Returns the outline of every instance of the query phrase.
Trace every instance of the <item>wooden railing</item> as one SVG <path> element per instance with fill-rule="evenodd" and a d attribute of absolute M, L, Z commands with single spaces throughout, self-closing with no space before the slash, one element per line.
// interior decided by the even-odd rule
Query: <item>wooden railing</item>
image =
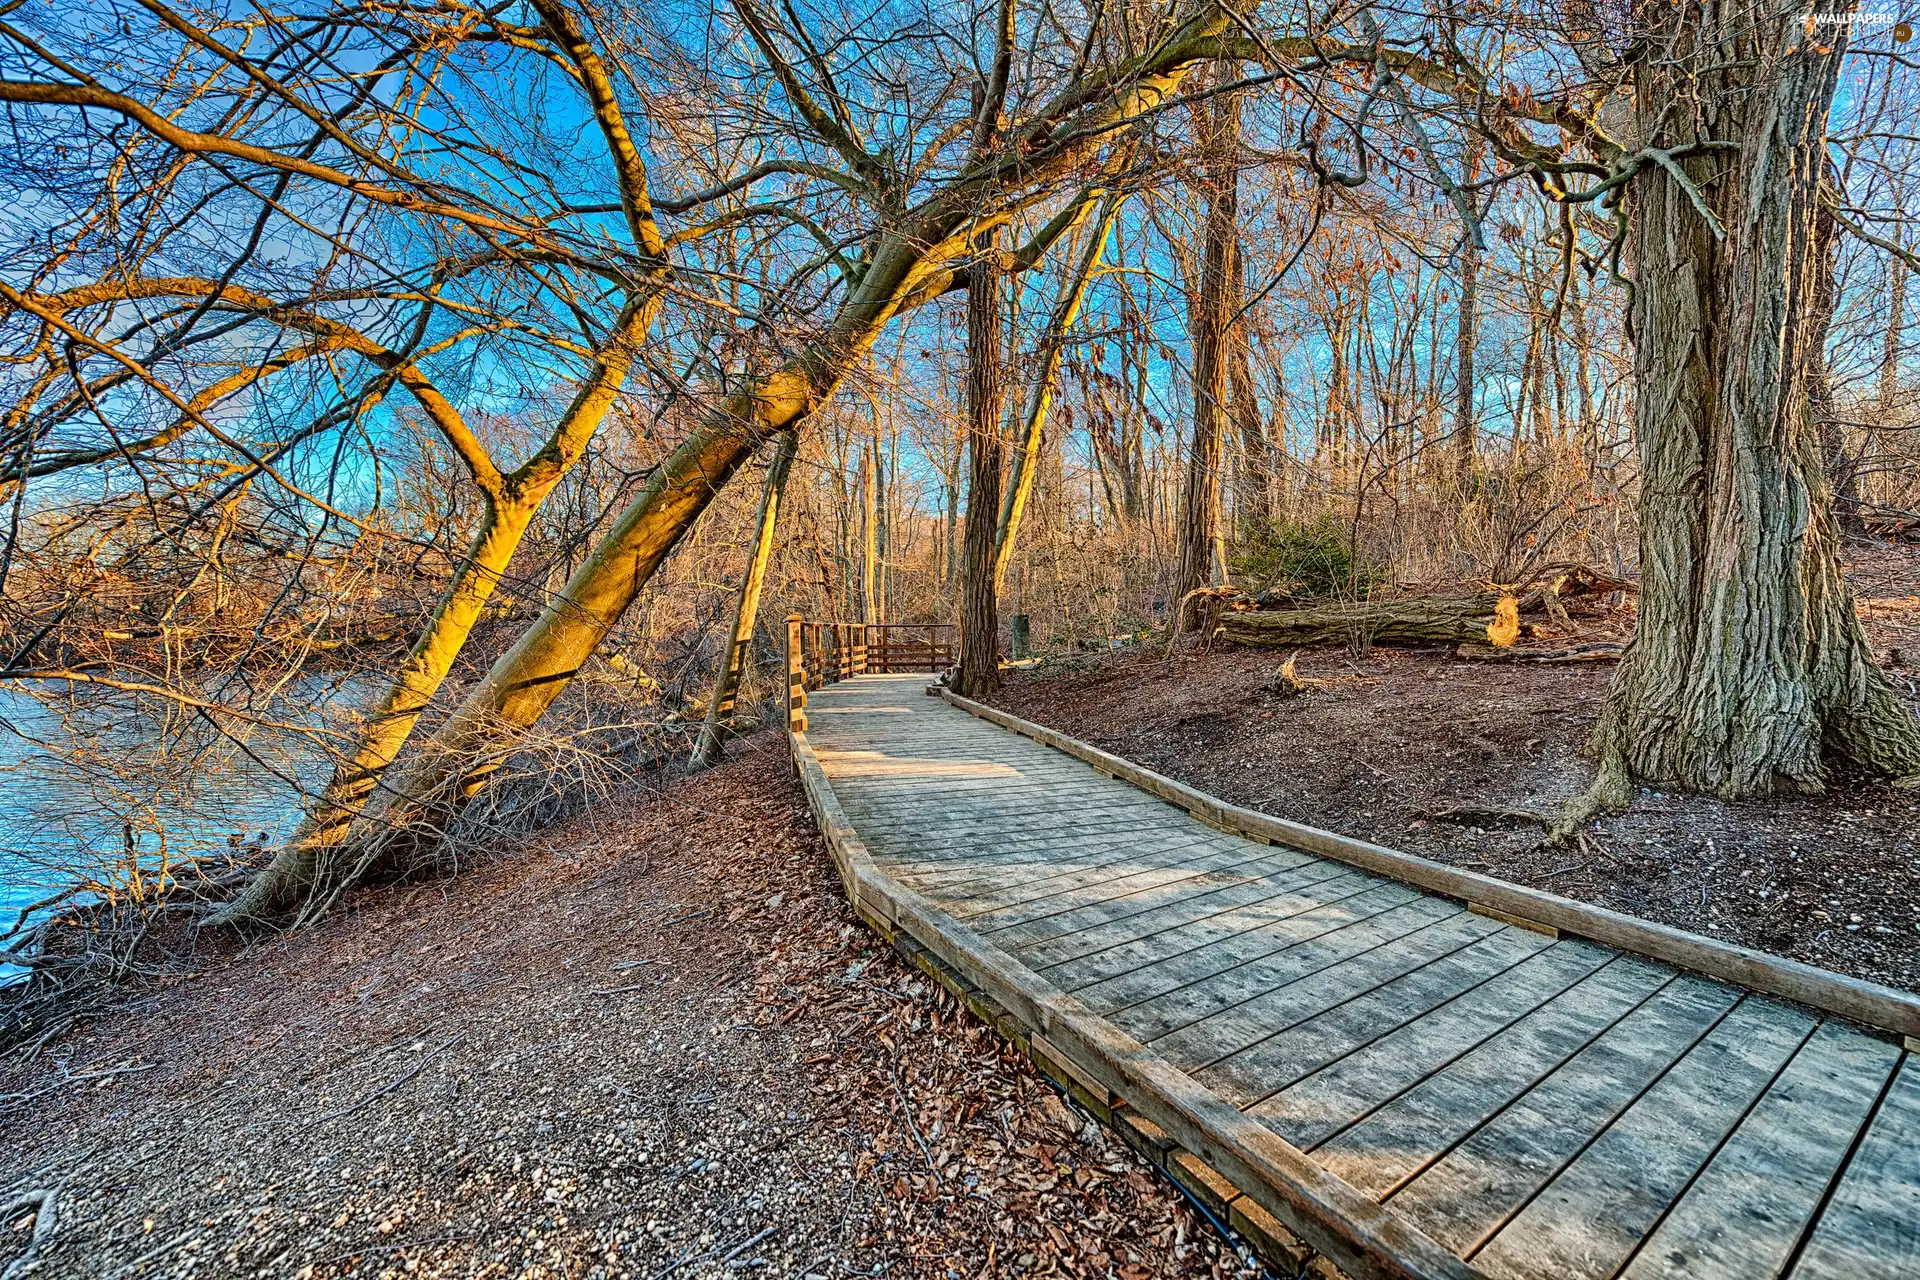
<path fill-rule="evenodd" d="M 892 623 L 808 622 L 796 613 L 787 619 L 788 726 L 796 732 L 805 732 L 806 691 L 859 674 L 946 670 L 955 664 L 952 623 Z"/>

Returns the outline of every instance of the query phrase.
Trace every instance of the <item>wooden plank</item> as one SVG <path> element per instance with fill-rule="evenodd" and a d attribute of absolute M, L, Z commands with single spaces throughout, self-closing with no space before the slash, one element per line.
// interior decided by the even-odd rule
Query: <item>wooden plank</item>
<path fill-rule="evenodd" d="M 1333 1172 L 1363 1192 L 1377 1196 L 1386 1195 L 1568 1059 L 1677 980 L 1664 977 L 1647 991 L 1622 991 L 1585 984 L 1546 1005 L 1352 1125 L 1344 1127 L 1309 1149 Z"/>
<path fill-rule="evenodd" d="M 1523 1000 L 1508 1001 L 1501 990 L 1471 994 L 1406 1026 L 1303 1079 L 1254 1107 L 1252 1113 L 1303 1149 L 1310 1149 L 1365 1117 L 1510 1028 L 1558 1003 L 1562 1016 L 1571 1008 L 1590 1014 L 1593 1025 L 1601 1025 L 1635 1005 L 1672 978 L 1671 969 L 1607 952 L 1612 961 L 1526 1008 Z M 1545 958 L 1584 944 L 1566 942 L 1501 981 L 1530 986 Z"/>
<path fill-rule="evenodd" d="M 910 856 L 882 858 L 890 872 L 926 891 L 964 895 L 963 884 L 985 878 L 1003 888 L 1106 864 L 1131 856 L 1203 856 L 1220 851 L 1221 846 L 1211 841 L 1152 832 L 1131 836 L 1118 833 L 1062 838 L 1057 846 L 980 844 L 972 856 L 955 856 L 934 860 Z M 1259 849 L 1242 843 L 1239 848 Z"/>
<path fill-rule="evenodd" d="M 952 915 L 983 931 L 1071 910 L 1184 880 L 1213 871 L 1228 871 L 1258 861 L 1265 849 L 1244 842 L 1237 849 L 1160 850 L 1046 878 L 1023 885 L 993 889 L 952 902 Z"/>
<path fill-rule="evenodd" d="M 1613 1275 L 1731 1132 L 1815 1027 L 1815 1019 L 1789 1006 L 1759 997 L 1745 1000 L 1603 1133 L 1474 1256 L 1476 1267 L 1497 1280 L 1530 1280 L 1544 1274 L 1574 1280 L 1605 1280 Z"/>
<path fill-rule="evenodd" d="M 1769 1280 L 1780 1275 L 1900 1057 L 1899 1047 L 1830 1021 L 1815 1031 L 1667 1216 L 1646 1240 L 1622 1274 L 1624 1280 L 1688 1277 L 1700 1280 Z M 1898 1272 L 1875 1270 L 1855 1274 L 1893 1276 Z"/>
<path fill-rule="evenodd" d="M 1096 769 L 1126 779 L 1150 793 L 1215 817 L 1220 825 L 1389 876 L 1434 892 L 1514 914 L 1573 934 L 1819 1008 L 1906 1035 L 1920 1035 L 1920 995 L 1850 977 L 1424 859 L 1381 846 L 1235 806 L 1063 734 L 942 690 L 941 697 L 962 710 L 1088 762 Z"/>
<path fill-rule="evenodd" d="M 1212 871 L 1195 878 L 1033 920 L 988 928 L 976 922 L 975 927 L 991 938 L 994 944 L 1017 954 L 1032 967 L 1043 949 L 1069 959 L 1080 949 L 1070 939 L 1083 938 L 1102 926 L 1125 924 L 1121 937 L 1136 937 L 1152 929 L 1151 918 L 1173 919 L 1185 906 L 1187 918 L 1229 906 L 1279 892 L 1283 887 L 1339 875 L 1342 867 L 1288 851 L 1266 850 L 1229 872 Z"/>
<path fill-rule="evenodd" d="M 1122 808 L 1111 812 L 1092 806 L 1063 805 L 1050 810 L 1006 815 L 987 812 L 952 817 L 936 825 L 909 818 L 891 825 L 871 824 L 861 829 L 879 842 L 905 839 L 936 853 L 942 845 L 999 841 L 1052 833 L 1063 837 L 1098 834 L 1122 835 L 1139 832 L 1143 827 L 1156 827 L 1157 813 Z"/>
<path fill-rule="evenodd" d="M 1197 1072 L 1198 1080 L 1247 1108 L 1417 1021 L 1441 1026 L 1499 1018 L 1516 1019 L 1597 969 L 1608 957 L 1602 949 L 1582 944 L 1559 945 L 1526 931 L 1510 930 L 1491 934 L 1470 946 L 1292 1026 L 1273 1030 L 1267 1037 Z"/>
<path fill-rule="evenodd" d="M 1791 1275 L 1794 1280 L 1852 1280 L 1869 1276 L 1920 1276 L 1920 1061 L 1909 1053 Z"/>
<path fill-rule="evenodd" d="M 1068 988 L 1087 1006 L 1106 1015 L 1164 998 L 1160 1034 L 1189 1022 L 1181 992 L 1215 975 L 1271 958 L 1275 974 L 1290 970 L 1296 977 L 1450 915 L 1444 906 L 1428 902 L 1402 886 L 1382 885 L 1362 889 L 1347 899 L 1316 906 L 1257 929 L 1196 948 L 1178 949 L 1172 954 L 1085 986 Z M 1354 929 L 1339 944 L 1320 944 L 1321 940 Z M 1119 958 L 1122 963 L 1136 959 L 1132 948 L 1121 948 Z"/>
<path fill-rule="evenodd" d="M 1033 966 L 1066 990 L 1080 991 L 1106 980 L 1142 970 L 1159 961 L 1257 931 L 1301 915 L 1345 903 L 1343 916 L 1331 918 L 1321 931 L 1339 927 L 1337 920 L 1351 920 L 1412 900 L 1414 895 L 1404 888 L 1362 873 L 1349 871 L 1329 877 L 1308 876 L 1273 893 L 1255 895 L 1250 901 L 1162 920 L 1158 929 L 1120 924 L 1087 931 L 1100 946 L 1082 947 L 1079 953 L 1054 964 Z M 1378 894 L 1378 900 L 1356 900 L 1367 894 Z"/>
<path fill-rule="evenodd" d="M 1391 1196 L 1393 1207 L 1456 1252 L 1471 1253 L 1708 1032 L 1740 997 L 1738 992 L 1723 985 L 1683 977 L 1652 998 L 1499 1112 L 1474 1125 L 1470 1133 Z"/>
<path fill-rule="evenodd" d="M 1173 1015 L 1168 998 L 1120 1014 L 1114 1020 L 1173 1061 L 1194 1070 L 1222 1059 L 1264 1039 L 1271 1030 L 1284 1029 L 1478 943 L 1495 932 L 1512 933 L 1508 927 L 1460 912 L 1394 937 L 1384 938 L 1328 964 L 1314 964 L 1309 972 L 1294 976 L 1292 963 L 1250 965 L 1173 995 L 1183 1007 Z M 1341 933 L 1322 940 L 1331 955 L 1348 952 Z M 1164 1032 L 1150 1036 L 1141 1033 L 1146 1027 L 1176 1022 Z"/>
<path fill-rule="evenodd" d="M 1305 863 L 1226 887 L 1204 887 L 1136 913 L 1120 913 L 1099 921 L 1074 921 L 1065 917 L 995 930 L 992 943 L 1020 956 L 1021 963 L 1038 970 L 1089 957 L 1127 942 L 1139 942 L 1173 929 L 1190 927 L 1240 911 L 1248 929 L 1277 917 L 1274 912 L 1258 918 L 1261 906 L 1293 889 L 1302 889 L 1355 877 L 1351 868 L 1318 857 Z M 1376 878 L 1351 883 L 1379 883 Z"/>
<path fill-rule="evenodd" d="M 1051 898 L 1024 902 L 1000 911 L 960 915 L 983 934 L 998 934 L 1013 928 L 1040 929 L 1051 926 L 1061 933 L 1139 914 L 1155 906 L 1211 890 L 1270 881 L 1273 875 L 1296 869 L 1296 864 L 1276 860 L 1255 845 L 1237 851 L 1202 853 L 1176 865 L 1146 870 L 1145 878 L 1135 873 L 1121 874 L 1117 867 L 1108 882 L 1081 886 L 1072 901 Z"/>

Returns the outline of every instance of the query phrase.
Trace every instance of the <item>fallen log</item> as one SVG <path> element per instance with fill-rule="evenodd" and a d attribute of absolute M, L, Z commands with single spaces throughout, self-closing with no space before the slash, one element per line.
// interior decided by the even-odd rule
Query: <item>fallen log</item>
<path fill-rule="evenodd" d="M 1512 661 L 1543 664 L 1562 663 L 1612 662 L 1620 660 L 1626 645 L 1616 642 L 1591 642 L 1551 648 L 1498 647 L 1473 641 L 1461 643 L 1454 654 L 1457 658 L 1471 660 Z"/>
<path fill-rule="evenodd" d="M 1486 592 L 1463 596 L 1405 598 L 1389 600 L 1341 601 L 1300 608 L 1223 613 L 1215 633 L 1223 640 L 1252 647 L 1291 647 L 1358 642 L 1377 645 L 1397 645 L 1485 643 L 1501 594 Z"/>

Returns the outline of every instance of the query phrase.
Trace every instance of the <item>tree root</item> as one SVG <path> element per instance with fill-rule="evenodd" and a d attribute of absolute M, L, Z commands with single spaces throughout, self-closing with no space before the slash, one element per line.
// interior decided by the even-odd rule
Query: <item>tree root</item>
<path fill-rule="evenodd" d="M 10 1219 L 14 1214 L 31 1209 L 34 1216 L 33 1230 L 24 1252 L 9 1263 L 0 1273 L 0 1280 L 17 1280 L 25 1275 L 43 1249 L 51 1242 L 57 1228 L 56 1193 L 55 1189 L 37 1189 L 17 1193 L 0 1206 L 0 1214 Z"/>
<path fill-rule="evenodd" d="M 1633 775 L 1624 755 L 1613 745 L 1601 745 L 1595 779 L 1587 791 L 1569 803 L 1547 831 L 1544 843 L 1560 847 L 1580 833 L 1585 826 L 1602 813 L 1623 811 L 1630 804 L 1633 792 Z"/>

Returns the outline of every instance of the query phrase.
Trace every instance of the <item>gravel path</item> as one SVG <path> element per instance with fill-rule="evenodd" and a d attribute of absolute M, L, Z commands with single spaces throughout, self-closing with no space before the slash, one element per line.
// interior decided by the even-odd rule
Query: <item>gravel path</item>
<path fill-rule="evenodd" d="M 242 948 L 213 943 L 194 976 L 131 994 L 129 1007 L 0 1072 L 9 1191 L 54 1190 L 53 1230 L 20 1277 L 435 1276 L 541 1277 L 852 1276 L 1218 1276 L 1241 1272 L 1241 1261 L 1149 1168 L 1060 1101 L 1021 1060 L 872 937 L 847 911 L 790 781 L 782 740 L 766 734 L 737 743 L 728 765 L 547 832 L 538 844 L 457 879 L 365 894 L 319 928 Z M 0 1232 L 0 1270 L 27 1250 L 37 1215 L 22 1209 Z"/>

